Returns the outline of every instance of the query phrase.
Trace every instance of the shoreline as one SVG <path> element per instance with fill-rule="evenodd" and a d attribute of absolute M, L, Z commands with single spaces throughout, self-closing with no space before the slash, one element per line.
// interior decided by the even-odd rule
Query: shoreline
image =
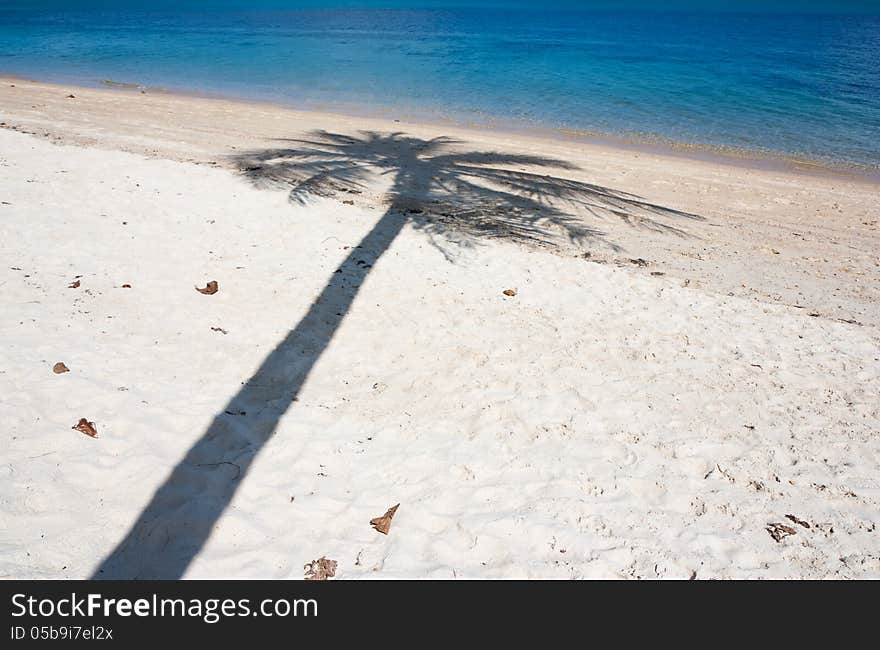
<path fill-rule="evenodd" d="M 606 191 L 640 197 L 651 204 L 670 207 L 697 217 L 681 223 L 619 219 L 591 215 L 588 230 L 596 234 L 585 243 L 558 242 L 562 250 L 601 264 L 626 265 L 641 258 L 658 270 L 733 295 L 784 304 L 845 322 L 880 323 L 876 300 L 877 202 L 877 182 L 859 175 L 745 163 L 737 158 L 660 154 L 633 147 L 613 146 L 592 141 L 453 126 L 291 109 L 268 103 L 246 103 L 218 98 L 203 98 L 174 93 L 58 85 L 9 78 L 0 85 L 0 129 L 28 134 L 55 144 L 123 152 L 240 172 L 236 162 L 244 152 L 282 151 L 298 139 L 328 133 L 344 137 L 402 137 L 411 141 L 444 140 L 449 148 L 478 154 L 497 153 L 546 162 L 568 178 Z M 373 210 L 384 209 L 387 197 L 379 178 L 359 198 Z M 546 175 L 540 164 L 531 171 Z"/>
<path fill-rule="evenodd" d="M 106 79 L 94 80 L 90 85 L 85 79 L 76 82 L 46 81 L 0 70 L 0 83 L 19 81 L 58 88 L 157 95 L 233 103 L 246 107 L 264 106 L 292 112 L 344 119 L 368 119 L 424 127 L 445 127 L 475 133 L 490 133 L 572 144 L 608 148 L 657 156 L 717 164 L 758 171 L 782 172 L 880 185 L 880 167 L 854 162 L 833 162 L 778 152 L 694 142 L 678 141 L 653 134 L 644 134 L 640 137 L 553 126 L 488 116 L 485 121 L 468 120 L 463 116 L 432 114 L 427 109 L 417 112 L 389 107 L 373 108 L 348 103 L 303 105 L 188 88 L 173 88 L 146 86 L 133 82 Z"/>

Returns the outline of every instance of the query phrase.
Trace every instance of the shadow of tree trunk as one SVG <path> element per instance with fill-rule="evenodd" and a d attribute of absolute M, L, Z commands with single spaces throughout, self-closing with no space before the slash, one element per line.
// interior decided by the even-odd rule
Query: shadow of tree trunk
<path fill-rule="evenodd" d="M 155 493 L 127 534 L 94 571 L 91 579 L 179 579 L 207 541 L 217 521 L 232 499 L 258 453 L 274 432 L 281 418 L 288 410 L 345 317 L 372 267 L 398 235 L 406 220 L 393 205 L 351 252 L 300 321 L 266 358 L 255 373 L 217 416 Z"/>

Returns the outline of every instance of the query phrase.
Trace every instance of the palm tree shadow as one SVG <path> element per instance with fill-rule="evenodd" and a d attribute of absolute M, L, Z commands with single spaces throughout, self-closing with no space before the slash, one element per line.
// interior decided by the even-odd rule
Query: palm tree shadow
<path fill-rule="evenodd" d="M 309 197 L 363 192 L 377 177 L 390 177 L 386 211 L 333 275 L 303 317 L 220 412 L 160 486 L 124 537 L 94 571 L 92 579 L 127 578 L 179 579 L 203 547 L 260 450 L 270 438 L 349 311 L 365 278 L 407 223 L 428 235 L 435 244 L 466 246 L 488 238 L 543 244 L 560 235 L 576 242 L 594 239 L 613 247 L 601 231 L 586 224 L 582 214 L 601 219 L 618 218 L 632 226 L 682 236 L 686 232 L 676 223 L 703 217 L 647 202 L 636 195 L 540 172 L 550 169 L 575 172 L 573 164 L 547 157 L 461 150 L 462 142 L 444 137 L 425 140 L 398 133 L 361 132 L 351 136 L 317 131 L 302 139 L 284 140 L 285 146 L 236 155 L 232 162 L 256 187 L 285 188 L 292 202 L 305 203 Z"/>

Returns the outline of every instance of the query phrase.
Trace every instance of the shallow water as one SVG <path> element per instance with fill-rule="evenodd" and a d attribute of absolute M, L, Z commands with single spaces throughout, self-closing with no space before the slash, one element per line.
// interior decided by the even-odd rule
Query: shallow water
<path fill-rule="evenodd" d="M 548 11 L 521 9 L 415 9 L 193 10 L 198 3 L 182 0 L 180 13 L 116 10 L 0 9 L 0 71 L 51 81 L 96 83 L 103 79 L 277 101 L 297 106 L 358 106 L 371 109 L 442 114 L 477 122 L 502 120 L 644 138 L 659 137 L 718 146 L 732 146 L 830 161 L 880 165 L 880 16 Z"/>

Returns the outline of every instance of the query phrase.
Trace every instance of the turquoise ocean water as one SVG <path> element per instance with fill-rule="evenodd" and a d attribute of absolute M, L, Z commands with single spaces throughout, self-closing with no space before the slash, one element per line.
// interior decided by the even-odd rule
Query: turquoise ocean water
<path fill-rule="evenodd" d="M 106 79 L 174 89 L 211 92 L 300 106 L 358 107 L 385 112 L 441 114 L 477 122 L 501 121 L 752 149 L 830 161 L 880 166 L 880 13 L 757 13 L 578 9 L 578 3 L 547 6 L 537 2 L 495 3 L 491 6 L 450 8 L 431 6 L 296 8 L 297 2 L 223 2 L 209 6 L 192 0 L 154 3 L 149 11 L 127 2 L 82 6 L 77 2 L 0 2 L 0 71 L 43 80 L 94 84 Z"/>

